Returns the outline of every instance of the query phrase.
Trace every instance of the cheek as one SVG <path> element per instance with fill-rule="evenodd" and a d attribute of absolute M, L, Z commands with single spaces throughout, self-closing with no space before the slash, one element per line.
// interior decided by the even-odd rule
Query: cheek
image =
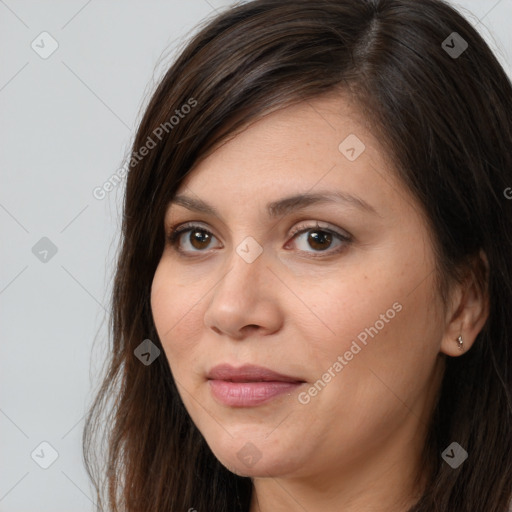
<path fill-rule="evenodd" d="M 172 272 L 170 266 L 166 261 L 162 260 L 156 269 L 151 290 L 151 307 L 156 330 L 174 374 L 176 362 L 187 358 L 191 354 L 191 350 L 194 340 L 199 340 L 199 334 L 203 328 L 203 323 L 198 317 L 201 295 L 200 290 L 195 291 L 193 286 L 186 284 Z"/>
<path fill-rule="evenodd" d="M 418 240 L 414 255 L 395 250 L 365 261 L 364 272 L 361 266 L 355 265 L 330 282 L 343 283 L 328 291 L 309 295 L 311 308 L 322 322 L 302 323 L 305 359 L 311 366 L 310 376 L 314 382 L 318 379 L 336 381 L 331 387 L 364 399 L 373 400 L 371 394 L 381 400 L 380 388 L 385 388 L 385 383 L 405 397 L 419 392 L 429 376 L 436 359 L 442 334 L 442 325 L 437 321 L 440 301 L 433 295 L 434 275 L 426 258 L 419 257 L 418 247 L 422 247 Z M 344 378 L 329 378 L 329 374 L 344 375 Z M 398 256 L 404 257 L 402 264 L 397 260 Z M 384 383 L 380 382 L 376 375 L 380 376 Z"/>
<path fill-rule="evenodd" d="M 317 438 L 330 439 L 334 445 L 341 439 L 357 439 L 370 446 L 396 428 L 410 413 L 411 409 L 421 407 L 437 356 L 439 329 L 432 320 L 432 313 L 426 307 L 431 292 L 432 280 L 427 278 L 411 294 L 410 279 L 390 280 L 389 275 L 380 282 L 375 274 L 371 288 L 347 284 L 330 298 L 317 299 L 318 314 L 323 302 L 325 318 L 331 317 L 330 327 L 335 332 L 324 338 L 314 329 L 315 325 L 302 325 L 304 337 L 310 342 L 304 345 L 304 360 L 309 366 L 309 386 L 301 396 L 301 413 L 309 418 L 323 418 L 323 425 L 310 427 Z"/>

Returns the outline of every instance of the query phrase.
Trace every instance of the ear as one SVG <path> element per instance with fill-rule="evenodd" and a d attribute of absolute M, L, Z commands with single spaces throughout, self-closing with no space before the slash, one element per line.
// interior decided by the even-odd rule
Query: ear
<path fill-rule="evenodd" d="M 453 358 L 461 355 L 471 348 L 477 336 L 485 325 L 489 315 L 488 279 L 489 273 L 489 266 L 486 254 L 481 250 L 479 254 L 474 260 L 462 284 L 455 284 L 451 295 L 452 299 L 446 315 L 446 325 L 440 348 L 441 352 Z M 460 350 L 457 341 L 459 334 L 463 338 L 463 350 Z"/>

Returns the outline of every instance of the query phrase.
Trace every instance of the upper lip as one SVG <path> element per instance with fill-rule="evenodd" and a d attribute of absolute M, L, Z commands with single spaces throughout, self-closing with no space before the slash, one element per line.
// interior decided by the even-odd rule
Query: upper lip
<path fill-rule="evenodd" d="M 269 381 L 273 382 L 277 381 L 284 382 L 303 382 L 305 381 L 297 377 L 282 374 L 264 367 L 249 364 L 236 368 L 228 364 L 221 364 L 211 368 L 207 375 L 207 378 L 213 380 L 221 380 L 237 382 L 248 382 Z"/>

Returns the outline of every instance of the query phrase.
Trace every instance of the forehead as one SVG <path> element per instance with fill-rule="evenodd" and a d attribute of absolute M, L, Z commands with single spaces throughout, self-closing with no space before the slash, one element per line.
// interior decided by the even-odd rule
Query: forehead
<path fill-rule="evenodd" d="M 354 104 L 339 95 L 331 95 L 302 102 L 273 112 L 250 123 L 217 145 L 211 153 L 191 169 L 178 190 L 176 204 L 184 205 L 183 196 L 195 196 L 196 211 L 207 208 L 205 203 L 225 209 L 244 208 L 257 204 L 270 214 L 280 208 L 276 202 L 286 196 L 310 195 L 330 193 L 352 198 L 352 205 L 367 204 L 367 211 L 398 207 L 397 195 L 404 197 L 408 193 L 397 180 L 392 163 Z"/>

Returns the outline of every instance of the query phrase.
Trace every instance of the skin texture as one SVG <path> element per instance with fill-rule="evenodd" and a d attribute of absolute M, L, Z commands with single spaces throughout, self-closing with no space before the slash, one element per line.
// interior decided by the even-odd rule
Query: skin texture
<path fill-rule="evenodd" d="M 445 310 L 434 286 L 434 253 L 425 218 L 417 202 L 395 177 L 392 165 L 354 106 L 339 94 L 303 102 L 271 114 L 249 125 L 202 160 L 189 174 L 177 193 L 206 201 L 220 212 L 220 218 L 172 204 L 165 217 L 165 229 L 193 221 L 213 234 L 209 241 L 195 242 L 190 231 L 179 237 L 184 255 L 167 243 L 153 280 L 151 298 L 154 321 L 184 405 L 219 461 L 236 474 L 253 477 L 254 489 L 251 511 L 404 511 L 420 497 L 421 485 L 413 486 L 412 476 L 420 470 L 419 457 L 435 398 L 443 373 L 445 356 L 460 356 L 455 339 L 462 333 L 467 351 L 485 322 L 485 304 L 472 283 L 454 288 L 450 307 Z M 307 381 L 298 389 L 255 407 L 228 407 L 213 399 L 205 373 L 218 363 L 260 365 Z M 301 192 L 339 191 L 355 195 L 373 206 L 374 214 L 347 203 L 312 205 L 305 210 L 270 219 L 264 209 L 267 203 Z M 351 162 L 337 147 L 352 133 L 366 145 L 360 156 Z M 353 238 L 349 243 L 336 239 L 315 244 L 311 237 L 317 223 Z M 264 251 L 249 264 L 235 250 L 248 237 L 253 237 Z M 298 400 L 327 372 L 332 378 L 306 404 Z M 350 348 L 354 340 L 362 348 L 338 372 L 332 367 Z M 368 337 L 366 346 L 356 340 L 360 333 L 377 324 L 378 333 Z M 250 466 L 237 454 L 243 448 L 260 460 Z M 297 226 L 311 229 L 293 238 L 290 231 Z M 402 307 L 390 319 L 394 304 Z"/>

